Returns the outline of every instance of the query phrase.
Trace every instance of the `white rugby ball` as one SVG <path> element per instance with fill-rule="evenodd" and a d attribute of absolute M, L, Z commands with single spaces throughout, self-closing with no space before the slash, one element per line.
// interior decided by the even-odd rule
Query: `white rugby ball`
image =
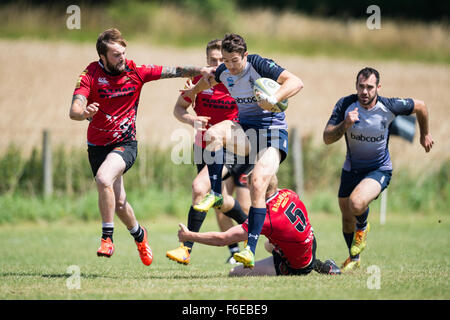
<path fill-rule="evenodd" d="M 257 97 L 256 92 L 261 92 L 267 95 L 273 95 L 279 90 L 280 86 L 280 84 L 273 80 L 269 78 L 260 78 L 255 81 L 253 89 L 256 97 Z M 274 105 L 272 109 L 267 111 L 276 112 L 283 112 L 287 109 L 288 105 L 288 99 L 281 101 Z"/>

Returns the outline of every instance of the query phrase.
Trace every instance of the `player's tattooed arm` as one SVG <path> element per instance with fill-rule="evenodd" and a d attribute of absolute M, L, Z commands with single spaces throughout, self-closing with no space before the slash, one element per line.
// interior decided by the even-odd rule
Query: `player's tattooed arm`
<path fill-rule="evenodd" d="M 73 95 L 73 96 L 71 104 L 73 105 L 76 100 L 80 100 L 82 106 L 85 107 L 87 102 L 87 100 L 85 96 L 80 94 L 77 94 Z"/>
<path fill-rule="evenodd" d="M 169 78 L 188 77 L 194 77 L 201 74 L 206 77 L 212 77 L 215 70 L 215 68 L 211 67 L 206 67 L 184 66 L 178 66 L 174 67 L 172 66 L 163 66 L 161 74 L 161 79 Z"/>
<path fill-rule="evenodd" d="M 168 78 L 189 77 L 193 77 L 198 75 L 201 74 L 201 68 L 193 66 L 179 66 L 175 67 L 169 66 L 164 66 L 162 70 L 161 77 L 162 78 Z"/>
<path fill-rule="evenodd" d="M 325 143 L 327 145 L 335 142 L 339 140 L 344 134 L 347 129 L 345 125 L 344 121 L 343 121 L 337 125 L 327 124 L 323 133 L 323 139 Z"/>
<path fill-rule="evenodd" d="M 80 121 L 91 118 L 97 113 L 99 105 L 98 103 L 94 102 L 87 106 L 87 98 L 83 95 L 77 94 L 73 96 L 69 114 L 70 119 Z"/>

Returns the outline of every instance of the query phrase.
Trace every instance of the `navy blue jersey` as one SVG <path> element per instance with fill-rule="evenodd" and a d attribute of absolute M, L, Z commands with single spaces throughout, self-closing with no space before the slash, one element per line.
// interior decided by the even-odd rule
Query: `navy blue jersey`
<path fill-rule="evenodd" d="M 378 96 L 376 105 L 368 111 L 360 105 L 356 93 L 342 98 L 337 102 L 329 119 L 328 124 L 336 125 L 342 122 L 350 111 L 358 107 L 359 120 L 345 132 L 345 139 L 347 147 L 346 161 L 344 163 L 343 169 L 348 171 L 353 170 L 372 170 L 376 169 L 385 170 L 392 170 L 392 163 L 390 157 L 388 148 L 389 134 L 389 126 L 396 116 L 401 115 L 410 115 L 414 108 L 414 103 L 412 99 L 387 98 Z"/>
<path fill-rule="evenodd" d="M 215 80 L 220 83 L 223 83 L 227 88 L 230 94 L 235 100 L 238 106 L 239 112 L 239 122 L 246 125 L 257 129 L 261 128 L 280 129 L 287 129 L 287 125 L 284 112 L 274 113 L 265 110 L 258 106 L 256 98 L 254 94 L 253 87 L 256 80 L 263 77 L 272 79 L 277 82 L 279 76 L 285 69 L 276 64 L 273 60 L 264 58 L 255 54 L 247 56 L 247 63 L 243 71 L 238 75 L 232 75 L 223 63 L 217 69 L 215 75 Z"/>

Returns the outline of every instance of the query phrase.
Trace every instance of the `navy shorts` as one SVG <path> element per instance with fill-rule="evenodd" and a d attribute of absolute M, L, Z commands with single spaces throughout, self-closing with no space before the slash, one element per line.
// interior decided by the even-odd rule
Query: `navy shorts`
<path fill-rule="evenodd" d="M 94 178 L 96 175 L 98 170 L 106 158 L 109 153 L 113 152 L 119 154 L 123 159 L 126 165 L 124 173 L 130 169 L 134 163 L 137 157 L 137 141 L 128 141 L 106 146 L 98 146 L 88 145 L 88 154 L 89 160 Z"/>
<path fill-rule="evenodd" d="M 362 171 L 364 172 L 354 170 L 350 171 L 347 171 L 343 169 L 341 175 L 341 181 L 338 194 L 338 197 L 343 198 L 349 197 L 352 192 L 361 181 L 366 178 L 371 178 L 377 181 L 380 184 L 382 192 L 388 186 L 391 179 L 392 174 L 392 170 L 381 170 L 377 169 L 370 171 Z"/>
<path fill-rule="evenodd" d="M 251 146 L 249 157 L 251 161 L 255 162 L 256 155 L 261 151 L 269 147 L 275 148 L 279 150 L 281 155 L 280 163 L 286 159 L 288 152 L 288 132 L 283 129 L 270 129 L 262 128 L 258 129 L 244 124 L 240 124 L 240 125 L 246 134 L 250 142 Z"/>
<path fill-rule="evenodd" d="M 316 252 L 317 244 L 315 236 L 313 240 L 312 253 L 312 259 L 308 266 L 304 267 L 305 268 L 299 269 L 291 268 L 285 258 L 280 255 L 279 253 L 274 250 L 272 252 L 276 274 L 277 276 L 282 275 L 306 275 L 310 273 L 314 268 L 316 257 Z"/>

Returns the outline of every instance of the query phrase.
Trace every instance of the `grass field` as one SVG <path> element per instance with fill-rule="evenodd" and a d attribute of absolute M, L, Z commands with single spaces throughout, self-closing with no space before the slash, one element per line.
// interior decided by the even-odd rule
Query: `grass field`
<path fill-rule="evenodd" d="M 340 276 L 325 276 L 315 273 L 302 277 L 263 277 L 231 278 L 227 276 L 230 266 L 223 263 L 228 256 L 228 249 L 195 244 L 190 266 L 185 266 L 174 263 L 165 257 L 165 251 L 174 248 L 178 245 L 176 234 L 178 222 L 186 219 L 164 216 L 142 222 L 149 228 L 150 241 L 154 254 L 154 263 L 146 268 L 140 261 L 132 238 L 120 223 L 116 222 L 115 240 L 116 251 L 112 259 L 98 258 L 95 253 L 99 243 L 100 222 L 87 222 L 61 221 L 53 223 L 27 223 L 0 226 L 0 299 L 82 299 L 109 300 L 113 299 L 152 300 L 252 300 L 360 299 L 450 299 L 450 241 L 449 236 L 450 224 L 447 216 L 412 215 L 388 216 L 387 225 L 379 225 L 377 213 L 373 212 L 370 217 L 372 228 L 368 241 L 368 247 L 362 256 L 362 268 L 354 273 Z M 340 229 L 340 219 L 339 215 L 309 214 L 318 240 L 317 256 L 321 259 L 333 258 L 340 264 L 346 257 L 346 249 Z M 366 272 L 368 267 L 374 265 L 380 270 L 380 288 L 369 289 L 375 275 Z M 80 289 L 69 289 L 68 285 L 76 283 L 69 267 L 74 265 L 80 272 Z M 214 216 L 210 213 L 204 225 L 204 231 L 217 229 Z M 260 239 L 256 259 L 268 256 L 262 246 L 264 239 Z"/>

